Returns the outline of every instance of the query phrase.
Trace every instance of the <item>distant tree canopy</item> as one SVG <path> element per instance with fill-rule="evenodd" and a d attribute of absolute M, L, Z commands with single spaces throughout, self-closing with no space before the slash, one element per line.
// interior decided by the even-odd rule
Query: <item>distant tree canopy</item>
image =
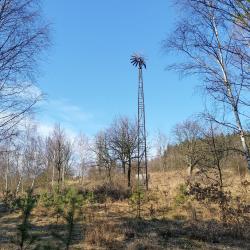
<path fill-rule="evenodd" d="M 244 160 L 244 152 L 242 151 L 241 144 L 238 139 L 238 135 L 231 133 L 225 133 L 224 127 L 211 120 L 192 119 L 188 119 L 176 125 L 173 130 L 173 135 L 175 139 L 175 143 L 168 144 L 165 148 L 165 154 L 157 158 L 152 160 L 150 164 L 153 169 L 162 170 L 162 168 L 158 168 L 164 160 L 165 164 L 164 171 L 180 169 L 181 170 L 187 169 L 187 175 L 189 180 L 195 179 L 198 175 L 201 178 L 202 182 L 211 182 L 216 184 L 222 189 L 224 185 L 224 173 L 229 171 L 233 173 L 237 173 L 242 177 L 244 177 L 246 173 L 246 163 Z M 248 137 L 249 132 L 247 134 Z"/>

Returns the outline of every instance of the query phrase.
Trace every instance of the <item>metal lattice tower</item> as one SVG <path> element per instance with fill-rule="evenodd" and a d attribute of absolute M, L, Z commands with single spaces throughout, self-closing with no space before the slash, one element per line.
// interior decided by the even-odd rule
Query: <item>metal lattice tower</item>
<path fill-rule="evenodd" d="M 146 129 L 145 122 L 145 110 L 144 93 L 143 72 L 143 68 L 147 69 L 146 68 L 146 65 L 145 60 L 141 55 L 135 54 L 131 57 L 131 62 L 134 66 L 138 68 L 139 75 L 138 94 L 138 118 L 137 116 L 138 122 L 137 120 L 138 130 L 138 162 L 137 166 L 138 182 L 139 182 L 141 175 L 142 177 L 145 185 L 147 190 L 148 190 L 148 172 L 147 151 Z"/>

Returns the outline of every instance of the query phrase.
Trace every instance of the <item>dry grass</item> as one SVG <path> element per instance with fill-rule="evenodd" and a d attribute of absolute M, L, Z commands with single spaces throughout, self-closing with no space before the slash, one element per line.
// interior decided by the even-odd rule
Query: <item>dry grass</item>
<path fill-rule="evenodd" d="M 73 238 L 73 243 L 70 249 L 126 249 L 130 250 L 149 249 L 155 250 L 160 249 L 250 249 L 250 226 L 246 228 L 244 234 L 240 237 L 235 237 L 231 228 L 227 228 L 219 221 L 218 208 L 212 204 L 205 207 L 197 202 L 188 200 L 181 204 L 176 205 L 176 198 L 180 185 L 185 182 L 185 172 L 170 171 L 165 173 L 151 173 L 150 184 L 150 191 L 145 195 L 142 210 L 142 219 L 136 219 L 134 210 L 129 204 L 128 199 L 112 201 L 112 199 L 108 199 L 101 203 L 91 204 L 84 208 L 82 214 L 77 218 Z M 32 227 L 32 233 L 36 235 L 38 240 L 35 244 L 47 242 L 55 249 L 55 245 L 64 250 L 64 247 L 60 241 L 52 236 L 54 231 L 60 232 L 64 236 L 66 229 L 65 221 L 61 219 L 57 222 L 55 214 L 52 208 L 44 208 L 40 203 L 37 208 L 33 211 L 31 219 Z M 16 232 L 16 227 L 20 222 L 20 214 L 16 213 L 10 214 L 0 214 L 0 249 L 16 249 L 16 245 L 12 243 L 15 239 Z M 247 186 L 244 194 L 241 193 L 242 189 L 240 177 L 232 177 L 228 172 L 226 177 L 229 189 L 236 195 L 248 195 L 248 200 L 250 191 Z M 94 188 L 93 182 L 89 185 L 85 182 L 85 188 Z M 102 185 L 99 181 L 97 186 Z"/>

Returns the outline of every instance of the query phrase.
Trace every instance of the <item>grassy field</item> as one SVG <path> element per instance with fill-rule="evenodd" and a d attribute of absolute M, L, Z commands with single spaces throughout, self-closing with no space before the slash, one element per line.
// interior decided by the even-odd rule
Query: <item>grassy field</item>
<path fill-rule="evenodd" d="M 142 192 L 141 209 L 141 218 L 136 218 L 137 210 L 137 206 L 131 198 L 122 197 L 114 198 L 114 195 L 107 194 L 103 200 L 97 199 L 93 202 L 85 204 L 77 213 L 75 217 L 71 243 L 69 249 L 157 249 L 250 249 L 250 235 L 249 212 L 247 223 L 241 232 L 236 231 L 235 225 L 225 225 L 220 219 L 220 215 L 218 207 L 213 204 L 203 204 L 187 197 L 181 192 L 181 188 L 185 182 L 186 177 L 184 172 L 171 171 L 164 173 L 151 173 L 150 178 L 150 188 L 149 192 Z M 67 234 L 68 226 L 63 216 L 57 216 L 54 207 L 45 207 L 40 199 L 37 205 L 32 212 L 30 219 L 31 225 L 30 232 L 34 240 L 28 247 L 28 249 L 66 249 L 62 239 L 67 239 Z M 0 213 L 0 249 L 18 249 L 17 245 L 18 235 L 17 227 L 21 222 L 21 214 L 19 210 L 11 213 Z M 226 173 L 228 188 L 234 196 L 238 195 L 246 197 L 249 203 L 250 195 L 249 186 L 245 187 L 244 192 L 239 177 L 232 178 L 230 173 Z M 80 191 L 86 189 L 94 189 L 102 184 L 101 182 L 86 182 L 83 188 L 78 182 L 71 182 L 69 186 L 74 186 Z M 250 180 L 248 175 L 246 179 Z"/>

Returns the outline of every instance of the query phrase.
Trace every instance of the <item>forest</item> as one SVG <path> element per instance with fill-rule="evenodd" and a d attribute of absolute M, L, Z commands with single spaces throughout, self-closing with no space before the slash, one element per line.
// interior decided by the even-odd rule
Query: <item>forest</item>
<path fill-rule="evenodd" d="M 53 45 L 53 24 L 47 22 L 40 0 L 0 0 L 0 249 L 115 249 L 141 250 L 152 249 L 250 249 L 250 128 L 249 124 L 250 56 L 250 0 L 171 0 L 175 12 L 179 13 L 174 27 L 161 43 L 165 58 L 174 54 L 177 60 L 167 66 L 167 71 L 175 72 L 185 79 L 190 76 L 199 78 L 200 90 L 199 94 L 204 98 L 204 109 L 197 113 L 190 110 L 190 116 L 177 123 L 168 134 L 160 130 L 152 136 L 144 128 L 145 138 L 141 139 L 139 112 L 136 118 L 118 114 L 113 118 L 108 126 L 101 129 L 92 137 L 83 131 L 74 136 L 70 135 L 61 123 L 56 121 L 53 128 L 46 136 L 40 132 L 35 118 L 38 111 L 39 103 L 46 99 L 39 85 L 35 83 L 39 73 L 39 65 Z M 141 75 L 146 65 L 141 56 L 133 55 L 139 65 L 139 90 Z M 145 159 L 139 154 L 143 143 Z M 144 163 L 147 167 L 146 172 L 141 167 Z"/>

